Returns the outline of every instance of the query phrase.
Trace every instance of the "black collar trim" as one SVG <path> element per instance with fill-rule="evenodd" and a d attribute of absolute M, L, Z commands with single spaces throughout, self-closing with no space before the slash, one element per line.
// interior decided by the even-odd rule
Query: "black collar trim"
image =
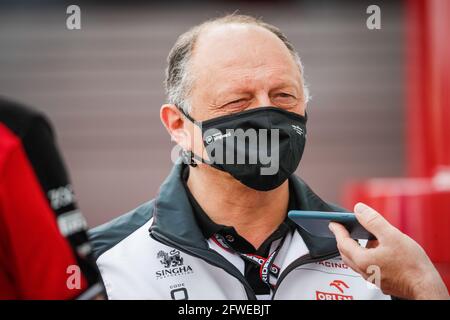
<path fill-rule="evenodd" d="M 182 182 L 182 170 L 185 165 L 179 159 L 172 169 L 169 175 L 161 186 L 155 203 L 153 215 L 154 217 L 153 223 L 150 228 L 150 232 L 155 232 L 160 234 L 181 246 L 186 246 L 201 249 L 208 249 L 209 247 L 206 239 L 197 223 L 188 197 Z M 344 211 L 343 209 L 328 204 L 321 199 L 299 178 L 293 175 L 289 181 L 292 186 L 296 198 L 296 202 L 301 206 L 297 209 L 306 210 L 333 211 Z M 297 225 L 297 229 L 309 250 L 312 257 L 318 257 L 328 255 L 337 251 L 336 243 L 335 239 L 326 238 L 313 236 Z"/>

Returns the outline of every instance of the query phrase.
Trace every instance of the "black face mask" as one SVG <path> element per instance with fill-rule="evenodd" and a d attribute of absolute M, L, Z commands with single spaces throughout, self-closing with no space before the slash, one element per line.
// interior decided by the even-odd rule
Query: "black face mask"
<path fill-rule="evenodd" d="M 202 122 L 198 122 L 180 109 L 187 118 L 202 130 L 203 141 L 209 160 L 203 158 L 191 153 L 191 157 L 197 160 L 208 164 L 213 167 L 228 173 L 248 187 L 261 191 L 267 191 L 277 188 L 293 174 L 301 160 L 305 145 L 306 137 L 306 126 L 307 116 L 303 116 L 274 107 L 260 107 L 253 109 L 215 118 Z"/>

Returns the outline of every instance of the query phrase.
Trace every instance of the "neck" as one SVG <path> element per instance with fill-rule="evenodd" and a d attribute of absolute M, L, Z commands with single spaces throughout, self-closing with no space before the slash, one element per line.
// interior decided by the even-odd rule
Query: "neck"
<path fill-rule="evenodd" d="M 187 183 L 191 192 L 199 204 L 211 219 L 216 223 L 234 227 L 236 231 L 257 249 L 278 227 L 285 219 L 288 207 L 289 195 L 288 180 L 279 187 L 273 190 L 263 192 L 252 189 L 242 184 L 226 173 L 220 171 L 209 167 L 206 165 L 202 165 L 196 168 L 190 168 L 190 173 Z"/>

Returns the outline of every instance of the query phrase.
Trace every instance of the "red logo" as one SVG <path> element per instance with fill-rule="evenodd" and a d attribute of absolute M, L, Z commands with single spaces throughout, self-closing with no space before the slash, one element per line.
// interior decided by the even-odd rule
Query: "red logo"
<path fill-rule="evenodd" d="M 340 288 L 343 287 L 344 287 L 348 289 L 349 287 L 346 283 L 341 280 L 335 280 L 333 281 L 328 285 L 336 287 L 341 293 L 344 293 L 344 289 Z"/>
<path fill-rule="evenodd" d="M 316 291 L 316 300 L 353 300 L 353 296 L 343 294 L 345 290 L 349 288 L 349 287 L 344 281 L 340 280 L 334 280 L 328 285 L 335 288 L 341 292 L 339 293 Z"/>

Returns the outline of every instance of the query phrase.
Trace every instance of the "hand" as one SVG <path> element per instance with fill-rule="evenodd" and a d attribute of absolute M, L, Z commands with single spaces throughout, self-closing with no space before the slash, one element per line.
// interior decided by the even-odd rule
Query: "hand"
<path fill-rule="evenodd" d="M 357 203 L 354 209 L 356 217 L 360 224 L 375 236 L 377 240 L 369 241 L 366 248 L 361 247 L 356 241 L 351 238 L 348 231 L 339 223 L 331 222 L 329 227 L 336 237 L 338 249 L 344 262 L 356 272 L 366 279 L 372 275 L 370 266 L 379 266 L 380 274 L 379 284 L 383 293 L 406 299 L 449 299 L 449 293 L 439 274 L 423 249 L 412 239 L 387 222 L 378 212 L 362 203 Z"/>

